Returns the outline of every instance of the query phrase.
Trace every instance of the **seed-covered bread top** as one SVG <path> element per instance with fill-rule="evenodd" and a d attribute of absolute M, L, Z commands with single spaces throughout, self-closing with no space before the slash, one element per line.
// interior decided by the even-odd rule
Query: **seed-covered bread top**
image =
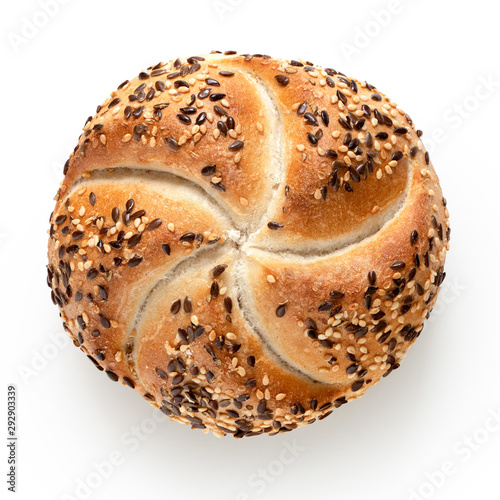
<path fill-rule="evenodd" d="M 171 418 L 219 435 L 241 436 L 284 432 L 325 417 L 332 409 L 352 400 L 398 367 L 409 346 L 419 336 L 445 275 L 443 266 L 449 243 L 448 211 L 433 167 L 410 117 L 372 85 L 305 61 L 282 61 L 262 55 L 240 55 L 230 52 L 159 63 L 120 85 L 89 119 L 67 164 L 50 221 L 48 282 L 67 331 L 98 368 L 133 388 Z"/>

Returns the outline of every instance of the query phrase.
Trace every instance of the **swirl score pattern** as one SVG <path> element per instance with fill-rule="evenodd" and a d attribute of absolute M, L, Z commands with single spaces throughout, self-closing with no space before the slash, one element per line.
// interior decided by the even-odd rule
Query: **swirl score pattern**
<path fill-rule="evenodd" d="M 285 432 L 327 417 L 333 409 L 363 394 L 369 387 L 398 368 L 408 348 L 420 334 L 445 276 L 444 263 L 450 235 L 448 212 L 437 177 L 411 118 L 372 85 L 305 61 L 282 61 L 263 55 L 244 55 L 228 52 L 161 63 L 122 83 L 87 121 L 74 151 L 67 163 L 50 222 L 48 281 L 54 303 L 59 306 L 63 324 L 75 343 L 108 378 L 130 386 L 171 418 L 219 436 L 230 434 L 236 437 Z"/>

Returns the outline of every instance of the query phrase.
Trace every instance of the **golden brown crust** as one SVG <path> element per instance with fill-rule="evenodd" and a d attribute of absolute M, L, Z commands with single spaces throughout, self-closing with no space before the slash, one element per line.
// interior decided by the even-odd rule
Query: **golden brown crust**
<path fill-rule="evenodd" d="M 335 408 L 356 397 L 397 367 L 432 309 L 445 274 L 443 267 L 449 240 L 448 214 L 436 174 L 410 118 L 385 96 L 370 85 L 304 62 L 275 60 L 265 56 L 211 55 L 158 65 L 119 87 L 87 122 L 77 147 L 66 166 L 50 228 L 48 282 L 65 326 L 76 344 L 111 378 L 131 386 L 171 418 L 220 435 L 240 436 L 284 432 L 325 417 Z"/>

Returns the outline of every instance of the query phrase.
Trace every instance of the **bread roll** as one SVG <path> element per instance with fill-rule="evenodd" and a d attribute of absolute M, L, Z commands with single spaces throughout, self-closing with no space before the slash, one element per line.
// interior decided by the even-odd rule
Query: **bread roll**
<path fill-rule="evenodd" d="M 432 310 L 445 275 L 443 268 L 450 235 L 448 212 L 434 168 L 410 117 L 375 87 L 305 61 L 287 61 L 227 52 L 160 63 L 119 86 L 87 122 L 68 163 L 50 222 L 48 282 L 65 328 L 77 346 L 112 380 L 124 382 L 172 419 L 220 436 L 231 433 L 234 437 L 282 433 L 327 417 L 334 409 L 354 399 L 397 368 Z"/>

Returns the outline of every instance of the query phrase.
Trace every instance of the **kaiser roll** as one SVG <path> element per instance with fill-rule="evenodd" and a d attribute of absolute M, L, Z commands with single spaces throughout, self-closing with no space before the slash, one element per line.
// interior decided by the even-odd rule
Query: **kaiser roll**
<path fill-rule="evenodd" d="M 450 235 L 448 212 L 433 166 L 410 117 L 372 85 L 305 61 L 279 60 L 267 56 L 217 52 L 203 57 L 192 57 L 159 64 L 122 83 L 90 116 L 67 164 L 50 221 L 48 282 L 65 328 L 77 346 L 111 379 L 128 385 L 172 419 L 220 436 L 230 434 L 236 437 L 285 432 L 327 417 L 334 409 L 354 399 L 397 368 L 432 310 L 445 275 L 443 268 Z"/>

